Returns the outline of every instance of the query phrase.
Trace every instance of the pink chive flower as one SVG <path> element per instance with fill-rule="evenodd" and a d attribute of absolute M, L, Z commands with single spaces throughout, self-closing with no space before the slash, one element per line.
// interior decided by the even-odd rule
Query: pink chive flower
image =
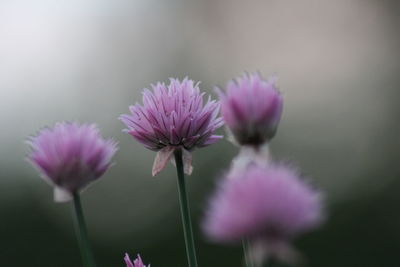
<path fill-rule="evenodd" d="M 219 135 L 214 135 L 216 129 L 223 125 L 222 118 L 218 118 L 219 108 L 219 102 L 214 100 L 209 97 L 207 102 L 203 105 L 203 97 L 206 93 L 200 93 L 199 84 L 186 78 L 182 81 L 170 78 L 169 86 L 159 82 L 152 86 L 153 91 L 144 88 L 143 97 L 143 105 L 137 104 L 129 107 L 131 114 L 127 115 L 121 115 L 120 118 L 127 127 L 126 131 L 147 148 L 154 151 L 158 151 L 153 167 L 152 176 L 157 175 L 166 165 L 171 158 L 176 149 L 183 149 L 183 158 L 185 166 L 185 173 L 190 174 L 192 170 L 190 152 L 197 148 L 204 147 L 213 144 L 223 137 Z"/>
<path fill-rule="evenodd" d="M 272 165 L 251 165 L 243 172 L 231 173 L 223 180 L 214 196 L 211 198 L 209 210 L 207 212 L 203 227 L 206 234 L 212 241 L 227 243 L 238 241 L 248 238 L 261 258 L 267 253 L 284 258 L 293 253 L 288 243 L 291 239 L 304 232 L 318 227 L 323 220 L 321 194 L 299 178 L 297 172 L 283 165 Z"/>
<path fill-rule="evenodd" d="M 80 125 L 77 123 L 62 122 L 57 124 L 52 128 L 44 128 L 35 136 L 29 138 L 28 143 L 31 147 L 31 151 L 28 159 L 39 171 L 45 180 L 55 187 L 54 194 L 55 201 L 66 201 L 71 200 L 73 194 L 81 191 L 93 181 L 99 178 L 111 165 L 110 161 L 117 150 L 117 145 L 112 139 L 106 140 L 101 137 L 98 128 L 93 124 L 84 124 Z"/>
<path fill-rule="evenodd" d="M 125 264 L 126 262 L 126 267 L 150 267 L 150 265 L 144 265 L 144 264 L 139 254 L 138 254 L 136 259 L 132 262 L 128 254 L 126 253 L 124 258 Z"/>
<path fill-rule="evenodd" d="M 258 146 L 270 140 L 275 134 L 281 117 L 283 106 L 283 99 L 275 84 L 276 78 L 274 77 L 267 81 L 262 78 L 257 72 L 253 74 L 245 74 L 241 77 L 229 82 L 227 86 L 226 95 L 221 90 L 217 89 L 220 93 L 221 107 L 223 117 L 225 122 L 232 132 L 237 142 L 242 145 L 249 145 Z"/>

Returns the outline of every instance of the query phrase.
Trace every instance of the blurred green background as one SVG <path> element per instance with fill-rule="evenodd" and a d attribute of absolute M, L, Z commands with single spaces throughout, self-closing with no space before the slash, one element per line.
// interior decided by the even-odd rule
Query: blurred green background
<path fill-rule="evenodd" d="M 228 80 L 246 71 L 259 71 L 266 76 L 277 72 L 285 101 L 284 113 L 277 137 L 273 140 L 271 149 L 277 159 L 294 162 L 325 192 L 330 216 L 324 227 L 297 240 L 295 245 L 308 258 L 308 266 L 340 267 L 400 267 L 400 155 L 399 92 L 400 76 L 400 1 L 349 0 L 257 1 L 114 0 L 58 1 L 0 0 L 0 151 L 0 266 L 62 267 L 80 266 L 80 257 L 73 228 L 70 204 L 53 203 L 51 189 L 25 160 L 28 150 L 24 140 L 42 127 L 64 119 L 97 123 L 105 137 L 112 136 L 120 142 L 120 149 L 115 158 L 116 165 L 82 196 L 90 233 L 99 266 L 124 266 L 123 253 L 140 253 L 145 261 L 156 267 L 185 267 L 186 263 L 176 188 L 175 171 L 171 165 L 156 178 L 151 178 L 151 166 L 155 153 L 147 150 L 121 131 L 124 126 L 116 118 L 127 111 L 129 105 L 141 100 L 141 89 L 157 81 L 166 81 L 168 77 L 188 77 L 202 81 L 202 89 L 214 94 L 213 85 L 224 86 Z M 241 266 L 241 248 L 210 244 L 203 236 L 199 228 L 206 203 L 218 177 L 237 152 L 237 148 L 225 140 L 194 153 L 194 173 L 187 181 L 195 229 L 200 266 Z"/>

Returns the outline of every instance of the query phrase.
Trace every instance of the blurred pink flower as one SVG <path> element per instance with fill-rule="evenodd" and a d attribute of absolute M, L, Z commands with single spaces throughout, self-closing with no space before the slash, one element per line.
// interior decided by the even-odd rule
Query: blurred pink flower
<path fill-rule="evenodd" d="M 150 265 L 144 265 L 144 263 L 143 263 L 141 258 L 139 254 L 138 254 L 136 259 L 135 259 L 132 264 L 132 262 L 128 254 L 126 253 L 124 258 L 126 265 L 126 267 L 150 267 Z"/>
<path fill-rule="evenodd" d="M 45 128 L 40 131 L 37 136 L 30 137 L 28 141 L 32 151 L 28 157 L 28 159 L 40 172 L 43 178 L 55 187 L 54 196 L 56 201 L 66 201 L 70 200 L 73 194 L 82 190 L 91 182 L 99 178 L 110 166 L 110 162 L 117 149 L 117 143 L 110 139 L 106 140 L 101 137 L 98 128 L 93 124 L 86 124 L 80 125 L 76 123 L 61 122 L 56 124 L 53 128 Z"/>
<path fill-rule="evenodd" d="M 126 131 L 147 148 L 158 152 L 154 163 L 152 172 L 153 176 L 158 174 L 172 158 L 175 150 L 182 148 L 185 167 L 185 173 L 190 174 L 192 170 L 191 161 L 191 151 L 198 147 L 203 147 L 213 144 L 223 137 L 219 135 L 214 135 L 216 129 L 223 125 L 222 118 L 218 118 L 219 108 L 219 102 L 208 98 L 207 104 L 203 105 L 203 97 L 205 93 L 200 93 L 199 84 L 185 78 L 182 82 L 177 79 L 170 79 L 170 83 L 168 86 L 163 83 L 158 83 L 152 86 L 153 91 L 145 89 L 143 95 L 143 105 L 137 104 L 129 107 L 131 114 L 127 115 L 121 115 L 120 118 L 127 127 Z"/>
<path fill-rule="evenodd" d="M 275 134 L 281 117 L 283 106 L 283 99 L 280 93 L 275 86 L 276 77 L 271 78 L 269 81 L 264 80 L 257 72 L 253 74 L 244 74 L 243 76 L 229 82 L 227 86 L 226 94 L 218 89 L 220 95 L 222 114 L 226 124 L 232 132 L 237 142 L 242 145 L 249 145 L 258 146 L 270 140 Z"/>
<path fill-rule="evenodd" d="M 283 165 L 255 165 L 250 166 L 244 171 L 238 173 L 228 173 L 226 179 L 222 180 L 217 191 L 211 199 L 210 204 L 203 227 L 206 234 L 209 238 L 217 242 L 234 242 L 247 238 L 254 244 L 253 249 L 260 251 L 264 249 L 273 254 L 291 254 L 289 247 L 289 241 L 299 234 L 317 227 L 323 221 L 321 195 L 308 184 L 301 180 L 296 171 Z"/>

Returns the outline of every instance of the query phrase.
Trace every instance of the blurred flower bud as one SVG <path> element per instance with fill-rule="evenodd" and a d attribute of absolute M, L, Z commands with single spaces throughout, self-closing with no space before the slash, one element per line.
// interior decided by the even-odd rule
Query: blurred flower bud
<path fill-rule="evenodd" d="M 28 158 L 31 163 L 39 170 L 45 180 L 55 187 L 54 194 L 55 201 L 67 201 L 71 199 L 73 194 L 81 191 L 91 182 L 99 178 L 111 165 L 111 160 L 117 149 L 117 145 L 112 139 L 106 140 L 101 137 L 98 128 L 93 124 L 86 124 L 80 125 L 76 123 L 61 122 L 56 124 L 54 128 L 46 128 L 41 130 L 38 135 L 30 138 L 28 142 L 32 150 Z"/>
<path fill-rule="evenodd" d="M 226 124 L 233 134 L 237 142 L 241 145 L 246 145 L 259 146 L 273 138 L 275 134 L 281 117 L 283 105 L 283 99 L 275 84 L 276 78 L 274 77 L 267 81 L 262 78 L 258 73 L 253 74 L 245 74 L 237 79 L 229 82 L 225 94 L 219 89 L 221 104 L 222 114 Z"/>

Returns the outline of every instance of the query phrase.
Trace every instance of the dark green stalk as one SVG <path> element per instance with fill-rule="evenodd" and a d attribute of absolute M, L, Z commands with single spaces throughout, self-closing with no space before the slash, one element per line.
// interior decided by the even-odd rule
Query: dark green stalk
<path fill-rule="evenodd" d="M 187 257 L 188 259 L 189 267 L 198 267 L 197 263 L 196 254 L 191 222 L 188 199 L 185 184 L 184 169 L 182 155 L 182 149 L 177 149 L 174 153 L 177 171 L 177 177 L 179 197 L 181 216 L 183 226 Z"/>
<path fill-rule="evenodd" d="M 75 224 L 75 228 L 79 243 L 79 245 L 83 262 L 83 266 L 86 267 L 94 267 L 96 266 L 93 255 L 88 237 L 88 235 L 84 217 L 83 210 L 81 205 L 79 193 L 74 193 L 73 197 L 74 205 L 74 209 L 76 217 Z"/>

